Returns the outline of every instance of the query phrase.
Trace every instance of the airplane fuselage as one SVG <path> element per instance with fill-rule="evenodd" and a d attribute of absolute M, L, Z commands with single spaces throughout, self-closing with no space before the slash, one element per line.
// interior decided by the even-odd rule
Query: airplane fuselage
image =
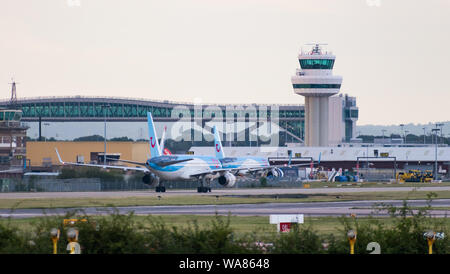
<path fill-rule="evenodd" d="M 146 166 L 151 172 L 155 174 L 161 179 L 165 181 L 186 180 L 195 180 L 196 178 L 191 175 L 202 173 L 206 173 L 223 168 L 221 164 L 215 157 L 207 156 L 179 155 L 164 155 L 162 156 L 158 156 L 147 160 Z M 174 164 L 166 166 L 164 166 L 164 162 L 171 161 L 180 161 L 188 159 L 192 159 L 187 161 Z"/>
<path fill-rule="evenodd" d="M 250 169 L 255 168 L 259 168 L 266 167 L 270 166 L 270 165 L 267 159 L 260 157 L 227 157 L 220 159 L 223 168 L 246 168 Z M 247 170 L 242 170 L 238 172 L 240 173 L 238 174 L 245 174 L 249 171 Z"/>

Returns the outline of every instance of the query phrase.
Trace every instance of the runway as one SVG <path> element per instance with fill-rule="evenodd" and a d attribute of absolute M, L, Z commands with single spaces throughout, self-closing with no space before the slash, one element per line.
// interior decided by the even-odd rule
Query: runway
<path fill-rule="evenodd" d="M 173 206 L 148 206 L 120 207 L 116 208 L 120 214 L 126 214 L 132 212 L 137 215 L 164 215 L 168 214 L 173 215 L 212 215 L 217 214 L 221 215 L 250 216 L 267 216 L 271 214 L 305 214 L 305 216 L 338 216 L 354 214 L 360 217 L 372 215 L 375 216 L 388 216 L 387 210 L 383 210 L 378 212 L 374 211 L 373 206 L 381 203 L 386 204 L 390 204 L 398 207 L 402 205 L 403 201 L 393 200 L 382 200 L 378 201 L 359 201 L 337 202 L 285 203 L 240 204 L 226 205 L 195 205 Z M 12 212 L 9 210 L 0 210 L 0 217 L 23 218 L 62 215 L 68 212 L 79 210 L 81 214 L 94 215 L 103 215 L 112 213 L 113 209 L 104 207 L 99 208 L 85 207 L 87 208 L 57 209 L 17 209 Z M 450 208 L 450 199 L 439 199 L 432 202 L 432 207 L 446 207 Z M 450 210 L 430 210 L 430 215 L 434 217 L 446 217 L 450 212 Z M 413 207 L 423 207 L 427 205 L 426 200 L 410 200 L 407 204 Z"/>
<path fill-rule="evenodd" d="M 251 188 L 240 189 L 238 188 L 226 189 L 227 188 L 214 189 L 209 193 L 199 193 L 195 190 L 169 190 L 164 193 L 157 193 L 153 190 L 143 191 L 114 191 L 110 192 L 106 191 L 102 192 L 32 192 L 20 193 L 16 192 L 8 193 L 0 193 L 0 199 L 34 199 L 45 198 L 49 199 L 62 198 L 115 198 L 138 197 L 153 197 L 165 195 L 170 195 L 174 196 L 179 195 L 210 195 L 214 196 L 239 195 L 255 195 L 298 194 L 343 193 L 378 192 L 409 192 L 414 190 L 417 191 L 450 191 L 450 186 L 429 186 L 425 187 L 384 187 L 336 188 Z"/>

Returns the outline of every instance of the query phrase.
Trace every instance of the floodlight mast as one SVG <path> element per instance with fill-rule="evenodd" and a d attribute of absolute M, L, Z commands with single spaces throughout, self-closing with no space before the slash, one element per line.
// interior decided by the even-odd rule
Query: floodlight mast
<path fill-rule="evenodd" d="M 434 180 L 437 180 L 437 169 L 438 171 L 437 164 L 437 156 L 438 140 L 438 131 L 440 131 L 440 129 L 439 128 L 436 128 L 432 129 L 432 132 L 434 132 L 435 138 L 435 159 L 434 176 Z"/>

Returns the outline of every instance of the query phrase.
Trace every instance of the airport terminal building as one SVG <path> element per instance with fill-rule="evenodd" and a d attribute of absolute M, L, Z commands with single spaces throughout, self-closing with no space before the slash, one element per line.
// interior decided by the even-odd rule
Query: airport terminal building
<path fill-rule="evenodd" d="M 434 154 L 431 147 L 391 146 L 368 144 L 355 144 L 351 142 L 356 136 L 356 124 L 359 114 L 356 98 L 340 93 L 343 77 L 332 74 L 336 57 L 316 43 L 311 50 L 301 51 L 298 57 L 300 67 L 291 78 L 293 92 L 305 97 L 305 104 L 226 104 L 202 104 L 131 98 L 74 96 L 70 97 L 54 97 L 16 98 L 13 103 L 22 114 L 21 121 L 26 123 L 28 137 L 39 142 L 29 142 L 30 147 L 27 159 L 30 165 L 48 162 L 57 165 L 52 145 L 40 145 L 47 140 L 71 141 L 76 138 L 97 135 L 108 139 L 126 137 L 135 141 L 122 146 L 109 141 L 110 145 L 106 152 L 121 154 L 123 159 L 144 161 L 148 155 L 142 151 L 148 138 L 147 113 L 151 111 L 159 137 L 165 127 L 167 126 L 166 139 L 188 142 L 192 153 L 199 155 L 214 155 L 213 150 L 208 146 L 213 140 L 212 127 L 216 126 L 229 157 L 247 155 L 269 157 L 272 164 L 288 163 L 287 156 L 292 154 L 294 162 L 317 161 L 321 158 L 323 167 L 352 169 L 362 167 L 365 163 L 367 168 L 404 168 L 410 164 L 417 165 L 425 165 L 438 164 L 440 172 L 448 174 L 450 158 L 450 147 L 436 147 Z M 60 142 L 61 151 L 66 151 L 67 161 L 95 162 L 102 151 L 103 142 L 91 143 L 89 149 L 75 142 Z M 12 100 L 2 100 L 0 104 L 0 108 L 7 108 Z M 13 83 L 13 95 L 16 89 Z M 41 152 L 42 147 L 48 148 Z"/>
<path fill-rule="evenodd" d="M 279 125 L 278 138 L 279 144 L 274 146 L 256 141 L 248 142 L 251 127 L 243 127 L 243 135 L 234 130 L 233 142 L 229 142 L 230 135 L 223 132 L 222 138 L 227 156 L 261 156 L 270 158 L 272 164 L 288 164 L 288 152 L 292 153 L 294 162 L 318 161 L 320 155 L 323 167 L 327 169 L 337 168 L 352 169 L 368 165 L 372 168 L 403 168 L 409 165 L 424 165 L 428 169 L 436 162 L 434 147 L 416 147 L 397 145 L 385 146 L 378 144 L 363 147 L 359 144 L 347 143 L 354 135 L 354 127 L 358 114 L 355 98 L 343 95 L 329 97 L 330 120 L 336 120 L 329 132 L 329 136 L 343 136 L 334 143 L 325 147 L 311 147 L 304 144 L 305 111 L 303 105 L 203 105 L 199 106 L 195 104 L 121 98 L 86 97 L 31 98 L 17 100 L 22 112 L 22 119 L 30 128 L 26 134 L 35 140 L 40 127 L 42 137 L 62 140 L 71 140 L 75 137 L 97 134 L 103 136 L 106 117 L 107 129 L 107 138 L 127 136 L 141 142 L 122 144 L 115 142 L 108 142 L 108 153 L 121 153 L 121 158 L 139 161 L 145 160 L 147 146 L 145 141 L 148 137 L 146 118 L 147 111 L 151 111 L 157 125 L 157 132 L 160 134 L 164 125 L 173 125 L 189 117 L 194 117 L 188 123 L 197 123 L 197 129 L 205 128 L 215 117 L 232 117 L 237 125 L 239 114 L 245 117 L 244 123 L 255 123 L 258 127 L 263 119 Z M 42 142 L 28 142 L 30 146 L 27 155 L 30 165 L 58 164 L 54 149 L 55 142 L 47 142 L 42 138 Z M 60 149 L 68 161 L 78 161 L 81 155 L 85 162 L 92 162 L 91 152 L 103 152 L 103 142 L 92 142 L 90 150 L 85 146 L 89 143 L 59 142 Z M 437 151 L 437 160 L 440 172 L 447 174 L 449 169 L 450 147 L 439 147 Z M 197 155 L 213 155 L 213 148 L 197 145 L 193 141 L 191 151 Z M 202 141 L 207 139 L 207 135 L 200 135 Z M 170 128 L 166 138 L 172 138 Z M 239 143 L 239 134 L 245 141 Z M 272 109 L 278 111 L 277 117 Z M 393 158 L 380 157 L 386 155 Z M 44 151 L 38 149 L 45 147 Z M 374 159 L 365 157 L 381 158 Z M 1 103 L 7 105 L 6 101 Z"/>
<path fill-rule="evenodd" d="M 97 134 L 103 136 L 104 124 L 106 120 L 108 130 L 107 138 L 120 137 L 126 136 L 135 140 L 148 138 L 146 119 L 146 115 L 148 111 L 152 112 L 158 131 L 164 126 L 168 126 L 168 138 L 175 139 L 179 136 L 173 136 L 171 126 L 177 122 L 191 123 L 193 129 L 200 130 L 212 122 L 224 121 L 246 124 L 239 128 L 230 129 L 224 126 L 222 130 L 224 142 L 237 141 L 236 145 L 259 145 L 257 137 L 263 134 L 250 131 L 260 128 L 265 122 L 270 122 L 273 127 L 270 134 L 278 134 L 279 144 L 294 143 L 304 146 L 305 132 L 305 106 L 300 104 L 286 105 L 237 104 L 233 105 L 222 105 L 185 103 L 144 99 L 74 96 L 76 97 L 55 97 L 21 98 L 16 101 L 22 112 L 22 122 L 26 122 L 29 127 L 28 136 L 33 139 L 45 140 L 53 137 L 58 140 L 71 140 L 78 137 Z M 330 97 L 329 112 L 330 127 L 329 134 L 333 140 L 333 145 L 348 141 L 355 136 L 355 126 L 358 116 L 358 111 L 355 98 L 342 94 Z M 0 101 L 0 107 L 7 107 L 10 100 Z M 195 141 L 201 141 L 206 139 L 200 139 L 192 137 Z M 255 124 L 253 130 L 249 123 Z"/>

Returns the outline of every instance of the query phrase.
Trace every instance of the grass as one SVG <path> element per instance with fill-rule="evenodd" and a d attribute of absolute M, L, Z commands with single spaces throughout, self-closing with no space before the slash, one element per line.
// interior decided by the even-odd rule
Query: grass
<path fill-rule="evenodd" d="M 372 192 L 350 193 L 303 194 L 253 195 L 236 197 L 219 196 L 218 200 L 215 196 L 205 195 L 197 195 L 173 196 L 161 194 L 161 199 L 152 196 L 146 197 L 105 198 L 53 198 L 55 199 L 43 198 L 15 199 L 0 199 L 0 209 L 23 208 L 66 208 L 115 206 L 113 207 L 134 206 L 178 205 L 196 205 L 219 204 L 238 204 L 261 203 L 284 203 L 317 202 L 351 201 L 360 200 L 393 200 L 416 199 L 426 199 L 429 192 L 423 191 L 412 191 L 410 192 Z M 450 191 L 436 191 L 437 197 L 434 199 L 450 199 Z"/>
<path fill-rule="evenodd" d="M 269 216 L 230 216 L 230 225 L 237 234 L 254 233 L 260 235 L 273 233 L 277 231 L 276 225 L 269 224 Z M 143 224 L 144 226 L 149 225 L 151 220 L 161 221 L 166 224 L 169 228 L 173 227 L 182 228 L 191 225 L 195 222 L 201 227 L 205 227 L 211 224 L 215 216 L 181 215 L 154 215 L 152 216 L 134 216 L 135 220 Z M 303 225 L 311 225 L 319 234 L 323 235 L 332 234 L 337 235 L 343 227 L 338 217 L 311 217 L 305 216 L 305 220 Z M 0 219 L 0 222 L 10 221 L 12 225 L 16 225 L 20 227 L 24 230 L 31 230 L 34 224 L 39 221 L 42 217 L 37 218 L 17 219 L 4 220 Z M 391 228 L 394 224 L 394 220 L 390 218 L 373 218 L 365 217 L 363 218 L 358 218 L 358 223 L 362 224 L 370 222 L 376 219 L 384 221 L 382 222 Z M 450 218 L 442 218 L 446 223 L 446 224 L 450 226 Z"/>

